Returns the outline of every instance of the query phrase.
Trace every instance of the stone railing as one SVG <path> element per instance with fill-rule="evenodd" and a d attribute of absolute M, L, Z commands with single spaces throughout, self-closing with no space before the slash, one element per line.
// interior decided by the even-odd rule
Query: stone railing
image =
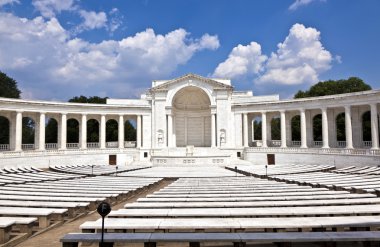
<path fill-rule="evenodd" d="M 136 146 L 136 141 L 125 141 L 124 143 L 124 147 L 127 148 L 135 148 Z"/>
<path fill-rule="evenodd" d="M 88 142 L 87 144 L 87 148 L 99 148 L 99 143 L 97 142 Z"/>
<path fill-rule="evenodd" d="M 35 145 L 33 144 L 22 144 L 21 146 L 22 150 L 31 150 L 35 149 Z"/>
<path fill-rule="evenodd" d="M 270 147 L 266 148 L 258 147 L 251 147 L 249 148 L 245 148 L 245 152 L 269 153 L 305 153 L 326 154 L 331 154 L 352 155 L 380 155 L 380 149 L 373 150 L 371 149 L 355 149 L 333 148 L 307 148 L 289 147 L 285 148 L 277 147 Z"/>
<path fill-rule="evenodd" d="M 56 143 L 46 143 L 45 146 L 46 149 L 58 149 L 58 144 Z"/>
<path fill-rule="evenodd" d="M 301 141 L 291 141 L 291 146 L 294 147 L 300 147 L 301 145 Z"/>
<path fill-rule="evenodd" d="M 118 142 L 116 141 L 114 142 L 106 142 L 106 148 L 118 148 Z"/>
<path fill-rule="evenodd" d="M 313 143 L 313 147 L 322 147 L 323 145 L 323 141 L 314 141 Z"/>
<path fill-rule="evenodd" d="M 79 143 L 67 143 L 66 146 L 66 148 L 71 149 L 79 149 Z"/>
<path fill-rule="evenodd" d="M 114 148 L 111 148 L 107 149 L 69 149 L 63 150 L 59 149 L 41 150 L 26 150 L 18 152 L 16 151 L 12 151 L 0 152 L 0 158 L 23 157 L 34 157 L 38 156 L 55 155 L 65 155 L 88 154 L 109 154 L 126 153 L 131 154 L 137 157 L 138 157 L 138 151 L 135 149 L 124 149 Z"/>
<path fill-rule="evenodd" d="M 372 146 L 372 141 L 363 141 L 362 143 L 362 147 L 365 148 L 371 148 Z"/>
<path fill-rule="evenodd" d="M 337 141 L 337 147 L 340 148 L 345 148 L 346 146 L 346 141 Z"/>
<path fill-rule="evenodd" d="M 2 151 L 6 151 L 10 150 L 10 145 L 8 144 L 0 144 L 0 150 Z"/>
<path fill-rule="evenodd" d="M 272 141 L 268 141 L 268 145 L 271 147 L 280 147 L 281 145 L 281 140 L 270 140 Z"/>

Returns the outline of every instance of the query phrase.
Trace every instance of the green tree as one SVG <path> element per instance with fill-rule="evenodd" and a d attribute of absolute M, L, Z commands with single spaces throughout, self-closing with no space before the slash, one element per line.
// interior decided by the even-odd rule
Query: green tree
<path fill-rule="evenodd" d="M 361 79 L 357 77 L 351 77 L 347 79 L 337 80 L 332 80 L 322 81 L 310 87 L 310 89 L 305 91 L 299 91 L 295 94 L 294 98 L 300 98 L 313 97 L 339 94 L 357 92 L 371 90 L 371 86 L 367 84 Z"/>
<path fill-rule="evenodd" d="M 20 98 L 21 91 L 18 88 L 17 83 L 14 79 L 9 77 L 4 73 L 0 71 L 0 97 L 11 98 Z"/>
<path fill-rule="evenodd" d="M 18 88 L 17 83 L 14 79 L 9 77 L 4 73 L 0 71 L 0 97 L 11 98 L 20 98 L 21 91 Z M 10 123 L 8 119 L 4 117 L 0 116 L 0 144 L 9 144 L 10 127 Z"/>
<path fill-rule="evenodd" d="M 83 103 L 100 104 L 106 104 L 106 99 L 107 101 L 108 97 L 104 97 L 104 98 L 96 96 L 87 97 L 82 95 L 80 97 L 76 96 L 68 100 L 68 102 L 79 103 Z"/>

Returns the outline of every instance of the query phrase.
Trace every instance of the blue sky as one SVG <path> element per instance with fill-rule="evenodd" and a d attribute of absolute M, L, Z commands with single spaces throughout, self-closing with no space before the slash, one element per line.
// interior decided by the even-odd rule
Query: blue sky
<path fill-rule="evenodd" d="M 290 98 L 298 89 L 306 89 L 320 80 L 339 79 L 355 76 L 362 78 L 375 89 L 380 89 L 380 48 L 380 0 L 355 1 L 351 0 L 252 0 L 242 1 L 210 0 L 206 1 L 148 0 L 125 1 L 119 0 L 86 1 L 68 0 L 0 0 L 0 70 L 17 80 L 25 99 L 42 99 L 65 100 L 78 95 L 96 95 L 117 98 L 137 97 L 148 88 L 154 79 L 169 79 L 188 73 L 194 73 L 210 77 L 230 78 L 236 90 L 253 90 L 254 94 L 280 94 L 281 98 Z"/>

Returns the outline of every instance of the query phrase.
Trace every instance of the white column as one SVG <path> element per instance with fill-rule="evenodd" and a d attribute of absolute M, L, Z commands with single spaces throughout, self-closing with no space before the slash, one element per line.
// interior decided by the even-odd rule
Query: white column
<path fill-rule="evenodd" d="M 262 128 L 262 147 L 267 147 L 267 123 L 266 112 L 262 112 L 262 124 L 261 122 Z"/>
<path fill-rule="evenodd" d="M 123 115 L 119 115 L 118 128 L 118 136 L 119 148 L 124 148 L 124 119 Z"/>
<path fill-rule="evenodd" d="M 17 111 L 16 114 L 16 128 L 15 133 L 15 151 L 22 151 L 22 113 L 21 111 Z"/>
<path fill-rule="evenodd" d="M 215 131 L 216 131 L 215 125 L 216 119 L 216 114 L 211 114 L 211 147 L 215 147 L 216 145 L 216 135 Z"/>
<path fill-rule="evenodd" d="M 281 124 L 281 147 L 284 148 L 287 146 L 286 127 L 286 115 L 285 111 L 280 111 L 281 119 L 280 118 Z"/>
<path fill-rule="evenodd" d="M 81 123 L 81 131 L 80 148 L 82 149 L 86 149 L 87 147 L 87 116 L 86 114 L 82 114 Z"/>
<path fill-rule="evenodd" d="M 345 125 L 346 143 L 346 148 L 348 149 L 352 149 L 353 147 L 352 131 L 351 116 L 351 107 L 349 106 L 345 106 Z"/>
<path fill-rule="evenodd" d="M 247 113 L 244 113 L 243 116 L 243 145 L 244 147 L 248 147 L 248 117 Z"/>
<path fill-rule="evenodd" d="M 106 117 L 105 115 L 101 115 L 100 128 L 100 147 L 101 149 L 105 149 L 106 147 Z"/>
<path fill-rule="evenodd" d="M 61 134 L 60 141 L 61 141 L 60 145 L 60 149 L 66 149 L 67 139 L 67 116 L 64 112 L 61 116 L 61 129 L 60 136 Z"/>
<path fill-rule="evenodd" d="M 329 148 L 329 144 L 328 129 L 328 121 L 327 112 L 327 108 L 322 108 L 322 132 L 323 144 L 322 148 Z"/>
<path fill-rule="evenodd" d="M 137 142 L 136 145 L 137 143 L 137 148 L 140 148 L 141 146 L 141 137 L 142 133 L 141 128 L 142 127 L 141 124 L 141 115 L 137 115 L 137 128 L 136 133 L 137 137 L 136 138 Z"/>
<path fill-rule="evenodd" d="M 300 122 L 301 132 L 301 148 L 307 148 L 307 138 L 306 121 L 306 116 L 305 111 L 306 110 L 302 109 L 300 111 L 300 116 L 301 124 Z"/>
<path fill-rule="evenodd" d="M 376 103 L 370 105 L 371 111 L 371 127 L 372 145 L 372 149 L 379 149 L 379 145 L 378 130 L 378 118 L 377 109 L 377 105 Z"/>
<path fill-rule="evenodd" d="M 168 147 L 172 147 L 172 141 L 173 125 L 172 118 L 171 114 L 166 115 L 169 117 L 167 118 L 168 124 Z"/>
<path fill-rule="evenodd" d="M 39 123 L 39 150 L 45 150 L 45 121 L 46 117 L 45 113 L 41 112 L 40 114 Z"/>

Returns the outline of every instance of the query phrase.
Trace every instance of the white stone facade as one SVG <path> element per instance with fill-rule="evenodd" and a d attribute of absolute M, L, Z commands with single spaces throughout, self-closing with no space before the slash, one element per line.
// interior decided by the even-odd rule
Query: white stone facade
<path fill-rule="evenodd" d="M 233 90 L 230 80 L 205 78 L 194 74 L 188 74 L 179 78 L 165 81 L 153 81 L 152 86 L 140 99 L 108 99 L 105 105 L 20 100 L 0 98 L 0 115 L 8 119 L 10 128 L 9 144 L 0 145 L 0 158 L 7 159 L 28 155 L 32 157 L 45 156 L 64 156 L 76 152 L 75 155 L 88 155 L 89 150 L 93 153 L 99 154 L 118 153 L 123 163 L 131 159 L 121 156 L 134 150 L 133 159 L 151 159 L 155 156 L 174 156 L 189 155 L 187 147 L 195 146 L 191 156 L 224 156 L 228 154 L 234 156 L 245 155 L 247 159 L 252 159 L 254 153 L 303 153 L 305 149 L 310 153 L 337 155 L 354 155 L 379 156 L 379 126 L 378 122 L 380 97 L 380 91 L 376 90 L 354 93 L 301 99 L 279 100 L 279 95 L 255 96 L 250 92 L 238 92 Z M 23 145 L 22 140 L 22 117 L 31 117 L 35 123 L 35 140 L 33 145 Z M 45 122 L 47 118 L 55 118 L 58 123 L 58 143 L 45 143 Z M 67 143 L 66 136 L 68 119 L 76 119 L 79 123 L 80 134 L 78 143 Z M 91 118 L 99 122 L 99 143 L 87 143 L 86 124 Z M 118 143 L 106 143 L 106 122 L 111 119 L 118 121 Z M 136 123 L 137 134 L 136 142 L 124 142 L 124 122 L 132 118 Z M 336 141 L 336 118 L 341 113 L 345 113 L 345 141 Z M 322 122 L 322 141 L 313 140 L 313 118 L 321 113 Z M 371 140 L 363 140 L 363 115 L 366 111 L 370 113 Z M 300 140 L 292 140 L 291 119 L 295 116 L 300 116 Z M 271 135 L 271 120 L 277 116 L 280 120 L 281 137 L 275 141 Z M 261 140 L 254 140 L 253 120 L 258 117 L 262 120 Z"/>

